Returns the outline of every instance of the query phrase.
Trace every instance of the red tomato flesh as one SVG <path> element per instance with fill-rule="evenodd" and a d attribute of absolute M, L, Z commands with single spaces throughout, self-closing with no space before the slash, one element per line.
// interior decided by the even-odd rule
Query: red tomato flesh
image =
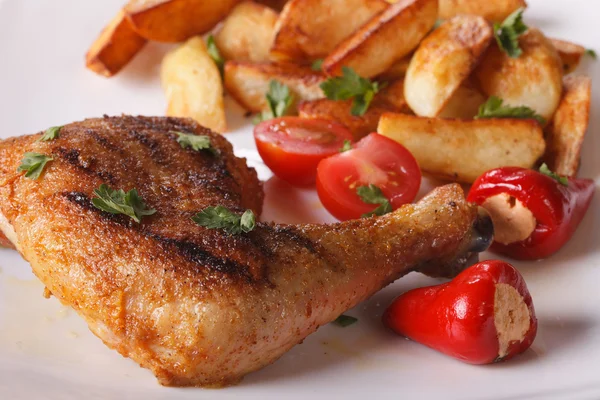
<path fill-rule="evenodd" d="M 359 218 L 364 214 L 372 211 L 378 206 L 365 203 L 357 194 L 357 187 L 372 184 L 380 188 L 395 210 L 404 204 L 412 202 L 418 193 L 421 182 L 421 174 L 420 169 L 414 157 L 405 147 L 394 141 L 376 133 L 372 133 L 355 144 L 351 150 L 333 156 L 322 161 L 317 167 L 317 190 L 321 201 L 325 207 L 332 215 L 341 220 L 346 220 Z"/>
<path fill-rule="evenodd" d="M 346 127 L 338 123 L 324 119 L 309 119 L 297 117 L 281 117 L 260 123 L 254 129 L 254 136 L 258 151 L 264 162 L 273 172 L 277 176 L 293 185 L 300 186 L 309 185 L 315 183 L 317 165 L 323 159 L 339 152 L 345 140 L 352 140 L 352 134 Z"/>

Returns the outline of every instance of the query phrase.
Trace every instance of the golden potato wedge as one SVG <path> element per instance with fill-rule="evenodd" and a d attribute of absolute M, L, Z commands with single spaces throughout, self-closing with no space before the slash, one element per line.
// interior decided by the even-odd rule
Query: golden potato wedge
<path fill-rule="evenodd" d="M 314 71 L 308 67 L 291 64 L 259 63 L 228 61 L 225 65 L 225 86 L 228 92 L 246 109 L 253 112 L 259 112 L 268 108 L 265 97 L 271 80 L 275 80 L 287 85 L 294 94 L 297 101 L 319 99 L 325 97 L 319 85 L 327 79 L 322 73 Z"/>
<path fill-rule="evenodd" d="M 334 120 L 346 126 L 353 134 L 354 140 L 358 140 L 367 135 L 377 130 L 379 119 L 382 114 L 388 112 L 410 112 L 403 98 L 403 81 L 398 81 L 389 85 L 376 95 L 366 113 L 361 116 L 355 116 L 351 114 L 352 100 L 341 101 L 337 101 L 326 99 L 322 99 L 311 101 L 301 103 L 298 107 L 299 115 L 306 118 L 322 118 Z"/>
<path fill-rule="evenodd" d="M 166 95 L 168 105 L 166 115 L 171 116 L 192 118 L 200 124 L 217 132 L 222 133 L 226 131 L 226 122 L 223 98 L 223 89 L 219 70 L 207 51 L 206 45 L 201 37 L 195 37 L 169 53 L 164 57 L 161 68 L 161 82 Z"/>
<path fill-rule="evenodd" d="M 384 103 L 375 103 L 370 106 L 366 113 L 361 116 L 355 116 L 351 114 L 352 100 L 337 101 L 326 99 L 321 99 L 317 100 L 300 103 L 298 109 L 300 116 L 306 118 L 321 118 L 333 120 L 345 126 L 352 132 L 353 138 L 356 141 L 371 133 L 376 131 L 380 117 L 383 113 L 398 111 L 394 106 Z"/>
<path fill-rule="evenodd" d="M 550 41 L 537 29 L 531 28 L 520 37 L 519 42 L 523 53 L 517 58 L 511 58 L 494 43 L 489 48 L 478 67 L 474 73 L 484 94 L 488 96 L 496 96 L 504 100 L 505 104 L 512 106 L 529 106 L 548 121 L 558 106 L 562 92 L 562 86 L 563 66 L 556 50 Z"/>
<path fill-rule="evenodd" d="M 353 34 L 338 45 L 332 53 L 326 57 L 322 65 L 323 71 L 329 75 L 341 75 L 343 66 L 347 66 L 352 68 L 360 75 L 368 78 L 376 76 L 387 70 L 396 62 L 400 60 L 416 48 L 419 43 L 435 24 L 437 17 L 437 0 L 400 0 L 375 16 Z"/>
<path fill-rule="evenodd" d="M 271 51 L 271 59 L 278 61 L 306 62 L 325 57 L 341 42 L 376 14 L 381 12 L 388 6 L 386 2 L 382 0 L 291 0 L 285 5 L 275 29 L 275 37 Z"/>
<path fill-rule="evenodd" d="M 580 45 L 566 41 L 558 39 L 550 39 L 551 43 L 557 51 L 562 63 L 565 75 L 572 72 L 577 68 L 580 63 L 583 56 L 585 54 L 586 48 Z"/>
<path fill-rule="evenodd" d="M 86 67 L 98 74 L 108 77 L 113 76 L 132 60 L 137 53 L 143 48 L 147 41 L 135 32 L 125 17 L 125 13 L 121 10 L 107 26 L 103 30 L 99 36 L 91 46 L 86 55 Z"/>
<path fill-rule="evenodd" d="M 244 1 L 237 5 L 225 20 L 223 24 L 215 35 L 215 42 L 221 53 L 226 59 L 240 61 L 264 62 L 268 60 L 270 47 L 273 41 L 275 24 L 277 23 L 278 14 L 267 6 L 250 1 Z"/>
<path fill-rule="evenodd" d="M 513 12 L 520 8 L 528 6 L 524 0 L 439 0 L 439 17 L 442 19 L 448 19 L 460 14 L 476 15 L 481 16 L 488 20 L 495 22 L 501 22 Z"/>
<path fill-rule="evenodd" d="M 488 99 L 478 90 L 470 84 L 463 84 L 455 91 L 446 104 L 443 109 L 439 112 L 438 117 L 443 118 L 473 119 L 478 113 L 479 107 Z"/>
<path fill-rule="evenodd" d="M 164 42 L 180 42 L 197 35 L 208 32 L 227 16 L 227 15 L 240 0 L 220 0 L 216 1 L 204 0 L 130 0 L 125 7 L 125 12 L 133 27 L 139 35 L 149 40 Z"/>
<path fill-rule="evenodd" d="M 289 0 L 257 0 L 257 3 L 266 5 L 272 9 L 279 11 L 281 11 L 285 5 L 288 1 Z"/>
<path fill-rule="evenodd" d="M 405 97 L 408 104 L 415 114 L 422 116 L 433 117 L 439 114 L 453 94 L 469 76 L 476 66 L 484 52 L 493 40 L 493 31 L 489 23 L 482 17 L 470 15 L 461 15 L 453 18 L 443 23 L 422 41 L 411 60 L 405 77 Z"/>
<path fill-rule="evenodd" d="M 591 94 L 591 78 L 584 76 L 566 76 L 564 80 L 564 92 L 560 103 L 550 123 L 546 128 L 547 151 L 543 159 L 548 165 L 551 170 L 561 175 L 575 177 L 579 167 L 582 145 L 588 126 L 590 114 Z"/>
<path fill-rule="evenodd" d="M 402 144 L 414 155 L 422 170 L 434 175 L 471 184 L 479 176 L 490 169 L 506 166 L 519 166 L 531 169 L 544 152 L 545 146 L 542 129 L 535 120 L 515 119 L 495 119 L 463 120 L 420 117 L 411 115 L 386 113 L 381 116 L 378 128 L 378 132 Z"/>
<path fill-rule="evenodd" d="M 384 81 L 392 81 L 400 79 L 404 79 L 413 54 L 411 53 L 393 64 L 390 68 L 379 75 L 378 78 Z"/>

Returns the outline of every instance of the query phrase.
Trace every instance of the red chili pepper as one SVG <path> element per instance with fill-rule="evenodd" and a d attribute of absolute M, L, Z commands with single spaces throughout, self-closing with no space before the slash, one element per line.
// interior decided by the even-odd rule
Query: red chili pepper
<path fill-rule="evenodd" d="M 515 167 L 504 167 L 489 171 L 477 179 L 469 192 L 468 200 L 483 206 L 489 210 L 497 232 L 496 241 L 492 246 L 493 250 L 519 260 L 529 260 L 545 258 L 559 250 L 572 236 L 587 211 L 595 189 L 593 180 L 554 177 L 532 170 Z M 499 240 L 499 235 L 508 229 L 508 234 L 517 225 L 525 221 L 526 217 L 516 216 L 510 221 L 497 221 L 497 214 L 486 206 L 486 201 L 497 195 L 505 195 L 510 202 L 509 207 L 513 207 L 516 201 L 531 213 L 533 218 L 529 235 L 515 241 Z"/>
<path fill-rule="evenodd" d="M 501 261 L 492 260 L 478 263 L 462 272 L 451 282 L 435 286 L 414 289 L 398 297 L 385 312 L 383 318 L 384 324 L 400 334 L 445 354 L 471 364 L 487 364 L 508 359 L 528 349 L 535 338 L 537 331 L 537 321 L 531 297 L 521 274 L 511 265 Z"/>

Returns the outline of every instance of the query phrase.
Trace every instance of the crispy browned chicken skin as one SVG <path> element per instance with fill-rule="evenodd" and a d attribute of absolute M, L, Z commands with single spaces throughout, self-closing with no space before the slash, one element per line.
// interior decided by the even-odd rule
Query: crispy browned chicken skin
<path fill-rule="evenodd" d="M 451 185 L 438 189 L 416 205 L 409 205 L 384 217 L 359 220 L 330 225 L 287 226 L 261 223 L 251 233 L 233 236 L 196 225 L 190 218 L 207 206 L 221 205 L 240 212 L 248 208 L 260 213 L 263 194 L 254 170 L 233 155 L 231 145 L 223 138 L 188 120 L 170 118 L 108 117 L 65 125 L 56 141 L 38 142 L 40 134 L 4 140 L 0 145 L 0 208 L 3 230 L 53 295 L 76 310 L 88 322 L 90 329 L 110 347 L 153 371 L 163 385 L 221 386 L 235 383 L 248 373 L 269 364 L 321 326 L 407 272 L 417 269 L 433 275 L 451 276 L 461 269 L 471 252 L 484 250 L 491 238 L 489 219 L 478 215 L 477 207 L 467 204 L 459 186 Z M 126 190 L 136 187 L 148 206 L 158 210 L 139 224 L 125 216 L 105 213 L 92 206 L 93 190 L 103 183 Z M 31 180 L 16 172 L 24 153 L 33 151 L 53 156 L 39 180 Z M 177 144 L 175 131 L 209 135 L 220 155 L 183 149 Z"/>

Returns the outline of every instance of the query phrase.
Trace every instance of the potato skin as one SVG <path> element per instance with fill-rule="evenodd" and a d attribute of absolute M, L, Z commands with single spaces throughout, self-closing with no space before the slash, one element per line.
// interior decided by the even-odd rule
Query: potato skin
<path fill-rule="evenodd" d="M 194 37 L 165 56 L 161 68 L 161 81 L 167 100 L 167 116 L 192 118 L 200 124 L 222 134 L 227 130 L 222 86 L 220 73 L 216 65 L 208 53 L 204 41 L 201 37 Z"/>
<path fill-rule="evenodd" d="M 585 47 L 574 43 L 563 40 L 550 38 L 552 44 L 557 51 L 560 58 L 563 64 L 564 74 L 568 74 L 572 72 L 577 68 L 580 63 L 582 58 L 585 53 Z"/>
<path fill-rule="evenodd" d="M 289 0 L 283 9 L 275 29 L 275 36 L 270 56 L 272 60 L 282 62 L 308 63 L 313 60 L 326 57 L 342 41 L 375 15 L 383 11 L 388 5 L 384 0 Z"/>
<path fill-rule="evenodd" d="M 184 41 L 193 36 L 203 34 L 209 31 L 227 16 L 227 15 L 240 0 L 214 0 L 210 1 L 204 0 L 129 0 L 124 9 L 128 19 L 138 34 L 146 39 L 161 42 L 179 42 Z"/>
<path fill-rule="evenodd" d="M 307 67 L 292 64 L 258 63 L 228 61 L 225 65 L 225 75 L 224 80 L 226 89 L 243 107 L 252 112 L 259 112 L 268 108 L 265 97 L 271 80 L 276 80 L 288 86 L 294 94 L 297 101 L 322 99 L 324 95 L 319 85 L 327 79 L 322 73 L 314 71 Z"/>
<path fill-rule="evenodd" d="M 550 123 L 546 128 L 547 150 L 543 160 L 547 163 L 550 169 L 560 175 L 575 177 L 579 168 L 582 145 L 589 124 L 591 100 L 591 79 L 586 76 L 566 76 L 564 80 L 564 92 L 560 103 Z"/>
<path fill-rule="evenodd" d="M 110 77 L 116 74 L 135 57 L 136 54 L 143 48 L 147 41 L 135 32 L 126 18 L 124 11 L 121 10 L 102 31 L 99 36 L 91 46 L 86 55 L 86 67 L 96 73 L 106 77 Z"/>
<path fill-rule="evenodd" d="M 518 39 L 523 52 L 519 58 L 511 58 L 494 43 L 489 48 L 474 74 L 482 91 L 488 96 L 497 96 L 504 100 L 505 104 L 512 106 L 529 106 L 548 121 L 557 108 L 562 92 L 563 67 L 559 56 L 551 42 L 538 30 L 532 27 Z"/>
<path fill-rule="evenodd" d="M 433 27 L 437 18 L 437 0 L 400 0 L 375 16 L 353 34 L 341 43 L 324 61 L 322 65 L 323 71 L 329 75 L 341 75 L 343 66 L 347 66 L 352 68 L 361 76 L 370 78 L 378 75 L 389 69 L 394 63 L 410 53 Z"/>
<path fill-rule="evenodd" d="M 468 15 L 461 15 L 446 21 L 423 40 L 412 58 L 407 71 L 405 81 L 405 98 L 411 109 L 418 115 L 432 117 L 439 114 L 453 94 L 468 77 L 477 65 L 485 51 L 493 40 L 493 32 L 489 23 L 483 17 Z"/>
<path fill-rule="evenodd" d="M 520 8 L 528 6 L 524 0 L 439 0 L 439 17 L 442 19 L 448 19 L 460 14 L 476 15 L 481 16 L 486 19 L 495 22 L 501 22 L 513 12 Z"/>
<path fill-rule="evenodd" d="M 216 44 L 222 55 L 229 60 L 260 62 L 267 61 L 269 57 L 269 51 L 273 41 L 275 24 L 279 15 L 269 7 L 250 1 L 243 1 L 235 7 L 224 21 L 221 27 L 214 36 Z"/>
<path fill-rule="evenodd" d="M 422 170 L 437 176 L 466 183 L 471 183 L 486 171 L 505 166 L 519 166 L 530 169 L 545 151 L 545 144 L 541 126 L 535 120 L 515 119 L 489 119 L 467 120 L 432 118 L 414 116 L 403 114 L 391 114 L 387 113 L 382 115 L 378 127 L 378 132 L 402 144 L 414 155 Z"/>

